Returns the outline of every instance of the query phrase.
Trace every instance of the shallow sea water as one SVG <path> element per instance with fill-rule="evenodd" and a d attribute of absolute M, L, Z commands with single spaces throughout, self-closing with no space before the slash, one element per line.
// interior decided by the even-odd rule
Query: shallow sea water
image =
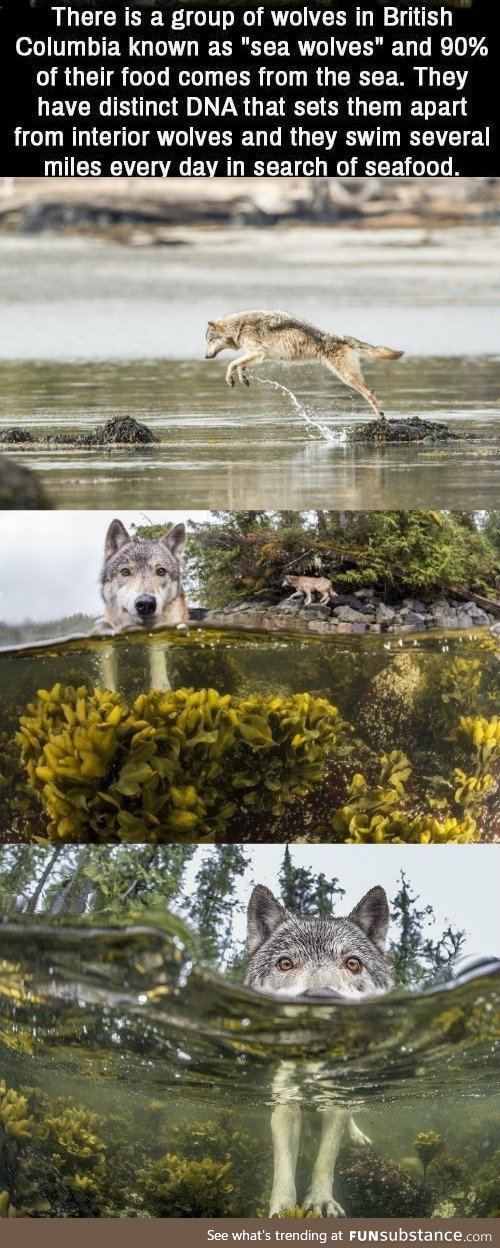
<path fill-rule="evenodd" d="M 1 239 L 2 301 L 0 305 L 0 429 L 20 425 L 39 435 L 85 431 L 113 416 L 130 415 L 149 424 L 161 441 L 158 447 L 100 452 L 36 449 L 16 455 L 39 472 L 58 507 L 109 507 L 114 480 L 123 506 L 165 507 L 181 508 L 188 491 L 193 508 L 301 507 L 376 508 L 434 506 L 465 508 L 494 506 L 498 492 L 499 316 L 500 276 L 492 258 L 499 243 L 495 226 L 472 231 L 362 231 L 302 228 L 266 230 L 172 231 L 174 246 L 129 248 L 83 239 Z M 402 361 L 362 364 L 389 417 L 417 415 L 446 422 L 464 441 L 384 448 L 347 444 L 347 432 L 371 414 L 366 404 L 321 368 L 272 366 L 254 370 L 250 388 L 227 389 L 224 376 L 229 357 L 203 361 L 205 325 L 215 315 L 252 307 L 282 307 L 335 332 L 404 349 Z"/>
<path fill-rule="evenodd" d="M 382 786 L 367 801 L 373 814 L 390 814 L 391 772 L 403 768 L 396 804 L 410 819 L 427 814 L 462 819 L 473 813 L 477 824 L 473 839 L 495 840 L 499 836 L 498 765 L 495 751 L 483 757 L 475 732 L 481 720 L 495 725 L 500 709 L 497 639 L 487 631 L 390 635 L 324 635 L 301 631 L 254 631 L 203 624 L 186 628 L 62 640 L 0 650 L 0 681 L 4 695 L 0 760 L 3 794 L 0 828 L 4 839 L 43 836 L 70 840 L 227 839 L 244 841 L 348 839 L 348 827 L 333 829 L 333 814 L 348 805 L 355 776 L 361 772 L 368 785 Z M 466 778 L 486 772 L 492 777 L 479 804 L 455 798 Z M 97 740 L 108 736 L 108 715 L 118 716 L 103 756 Z M 134 760 L 147 768 L 133 775 L 131 791 L 123 787 Z M 169 785 L 175 792 L 181 815 L 175 816 Z"/>
<path fill-rule="evenodd" d="M 493 966 L 429 991 L 347 1005 L 300 1001 L 283 1003 L 206 972 L 192 960 L 190 949 L 153 926 L 106 929 L 56 926 L 32 921 L 0 926 L 0 1109 L 8 1128 L 0 1140 L 0 1187 L 4 1205 L 35 1216 L 265 1216 L 271 1181 L 270 1115 L 280 1087 L 304 1109 L 303 1145 L 298 1166 L 298 1200 L 304 1200 L 322 1109 L 332 1104 L 349 1106 L 372 1145 L 343 1147 L 337 1166 L 334 1192 L 350 1216 L 497 1216 L 499 977 Z"/>

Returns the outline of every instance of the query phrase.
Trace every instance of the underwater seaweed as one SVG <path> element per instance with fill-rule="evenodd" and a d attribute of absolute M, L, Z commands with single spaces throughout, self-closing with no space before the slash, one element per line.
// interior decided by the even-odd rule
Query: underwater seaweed
<path fill-rule="evenodd" d="M 242 697 L 206 688 L 141 692 L 130 705 L 121 694 L 95 688 L 55 685 L 51 691 L 42 690 L 20 718 L 15 739 L 3 744 L 4 810 L 10 814 L 10 825 L 24 837 L 50 842 L 155 843 L 167 840 L 189 843 L 227 839 L 268 839 L 282 829 L 284 839 L 297 839 L 297 815 L 301 824 L 301 839 L 353 843 L 474 843 L 482 837 L 499 781 L 500 717 L 460 714 L 475 698 L 452 694 L 460 680 L 477 692 L 481 668 L 457 658 L 449 682 L 441 681 L 441 701 L 446 719 L 440 746 L 446 761 L 432 757 L 433 774 L 423 771 L 419 750 L 409 755 L 399 748 L 377 753 L 375 737 L 368 745 L 333 703 L 309 693 L 252 693 Z M 401 682 L 400 666 L 378 674 Z M 448 768 L 452 743 L 455 765 Z M 392 734 L 394 713 L 386 718 Z"/>
<path fill-rule="evenodd" d="M 119 695 L 108 691 L 65 688 L 58 683 L 50 692 L 42 690 L 21 718 L 17 739 L 29 783 L 39 796 L 48 819 L 47 838 L 52 841 L 83 840 L 156 841 L 162 833 L 182 839 L 202 839 L 224 828 L 238 806 L 279 815 L 299 795 L 305 795 L 324 775 L 327 756 L 344 742 L 350 726 L 342 721 L 336 706 L 305 693 L 283 698 L 256 696 L 242 700 L 210 690 L 153 691 L 139 696 L 130 709 Z"/>
<path fill-rule="evenodd" d="M 437 1133 L 432 1131 L 418 1133 L 413 1143 L 413 1146 L 421 1162 L 424 1174 L 425 1175 L 428 1167 L 435 1157 L 444 1150 L 444 1142 L 441 1136 Z"/>
<path fill-rule="evenodd" d="M 175 1217 L 180 1218 L 237 1216 L 240 1211 L 234 1204 L 234 1187 L 232 1181 L 232 1166 L 230 1161 L 223 1164 L 206 1157 L 199 1162 L 168 1153 L 159 1159 L 151 1162 L 139 1175 L 138 1183 L 149 1212 L 154 1217 Z"/>
<path fill-rule="evenodd" d="M 364 775 L 356 773 L 349 787 L 349 803 L 335 812 L 331 820 L 332 829 L 340 840 L 347 843 L 385 842 L 400 843 L 469 843 L 479 840 L 480 834 L 476 818 L 481 803 L 497 789 L 497 781 L 489 768 L 500 759 L 500 720 L 496 716 L 491 719 L 460 717 L 459 726 L 474 747 L 469 775 L 455 767 L 451 781 L 440 778 L 420 802 L 423 811 L 415 815 L 408 812 L 407 783 L 413 773 L 410 761 L 402 751 L 393 751 L 380 757 L 379 783 L 370 786 Z"/>

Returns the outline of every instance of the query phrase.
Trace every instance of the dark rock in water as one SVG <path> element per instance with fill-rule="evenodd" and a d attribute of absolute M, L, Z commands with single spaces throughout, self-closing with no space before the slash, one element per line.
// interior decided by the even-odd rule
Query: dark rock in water
<path fill-rule="evenodd" d="M 452 431 L 444 424 L 438 422 L 423 420 L 419 417 L 413 417 L 397 420 L 382 420 L 378 419 L 355 427 L 346 435 L 349 442 L 384 444 L 418 442 L 429 443 L 460 440 L 471 435 L 460 435 Z"/>
<path fill-rule="evenodd" d="M 158 440 L 149 428 L 144 424 L 129 417 L 115 418 L 109 420 L 99 429 L 95 430 L 95 436 L 105 444 L 145 444 L 156 443 Z"/>
<path fill-rule="evenodd" d="M 0 434 L 0 442 L 7 444 L 18 444 L 24 447 L 38 446 L 49 447 L 58 446 L 79 449 L 90 449 L 118 445 L 144 445 L 155 444 L 159 441 L 146 425 L 130 417 L 110 419 L 103 425 L 83 434 L 58 434 L 36 438 L 30 432 L 14 426 Z"/>
<path fill-rule="evenodd" d="M 0 458 L 0 510 L 48 509 L 51 505 L 44 492 L 36 475 L 29 470 L 7 459 Z"/>
<path fill-rule="evenodd" d="M 0 433 L 0 443 L 8 444 L 31 443 L 35 441 L 33 435 L 26 430 L 24 430 L 18 427 L 12 427 L 6 430 L 5 430 Z"/>

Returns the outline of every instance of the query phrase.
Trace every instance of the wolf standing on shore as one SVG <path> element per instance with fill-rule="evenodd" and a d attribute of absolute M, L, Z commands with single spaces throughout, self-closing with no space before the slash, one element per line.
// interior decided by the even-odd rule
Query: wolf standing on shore
<path fill-rule="evenodd" d="M 234 386 L 234 372 L 237 371 L 240 382 L 249 385 L 245 367 L 266 361 L 285 362 L 318 361 L 327 367 L 346 384 L 362 395 L 373 409 L 380 420 L 386 418 L 374 393 L 365 381 L 359 365 L 358 352 L 374 358 L 399 359 L 404 352 L 381 346 L 374 346 L 351 337 L 341 338 L 326 332 L 298 317 L 277 311 L 244 311 L 209 322 L 206 337 L 206 359 L 212 359 L 225 349 L 243 350 L 243 354 L 229 364 L 226 375 L 229 386 Z"/>
<path fill-rule="evenodd" d="M 392 969 L 385 949 L 390 915 L 386 894 L 380 886 L 373 887 L 346 917 L 317 917 L 286 911 L 266 886 L 257 885 L 252 892 L 248 908 L 246 952 L 249 959 L 244 984 L 259 990 L 295 999 L 322 998 L 332 1003 L 388 992 L 395 985 Z M 322 1065 L 305 1059 L 303 1063 L 282 1061 L 273 1085 L 274 1107 L 271 1121 L 274 1153 L 274 1174 L 269 1216 L 296 1207 L 296 1171 L 301 1129 L 301 1111 L 297 1099 L 297 1081 L 300 1077 L 300 1066 L 320 1071 Z M 321 1109 L 323 1122 L 320 1143 L 309 1192 L 304 1203 L 307 1210 L 327 1217 L 346 1216 L 332 1193 L 335 1164 L 344 1131 L 348 1131 L 352 1141 L 362 1144 L 370 1143 L 354 1123 L 348 1108 L 326 1103 Z"/>

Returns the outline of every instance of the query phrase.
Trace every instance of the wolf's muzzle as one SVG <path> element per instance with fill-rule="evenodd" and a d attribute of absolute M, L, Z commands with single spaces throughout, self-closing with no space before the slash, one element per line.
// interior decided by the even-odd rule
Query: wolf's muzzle
<path fill-rule="evenodd" d="M 134 609 L 140 618 L 145 619 L 155 614 L 157 605 L 156 598 L 151 595 L 141 595 L 134 601 Z"/>

